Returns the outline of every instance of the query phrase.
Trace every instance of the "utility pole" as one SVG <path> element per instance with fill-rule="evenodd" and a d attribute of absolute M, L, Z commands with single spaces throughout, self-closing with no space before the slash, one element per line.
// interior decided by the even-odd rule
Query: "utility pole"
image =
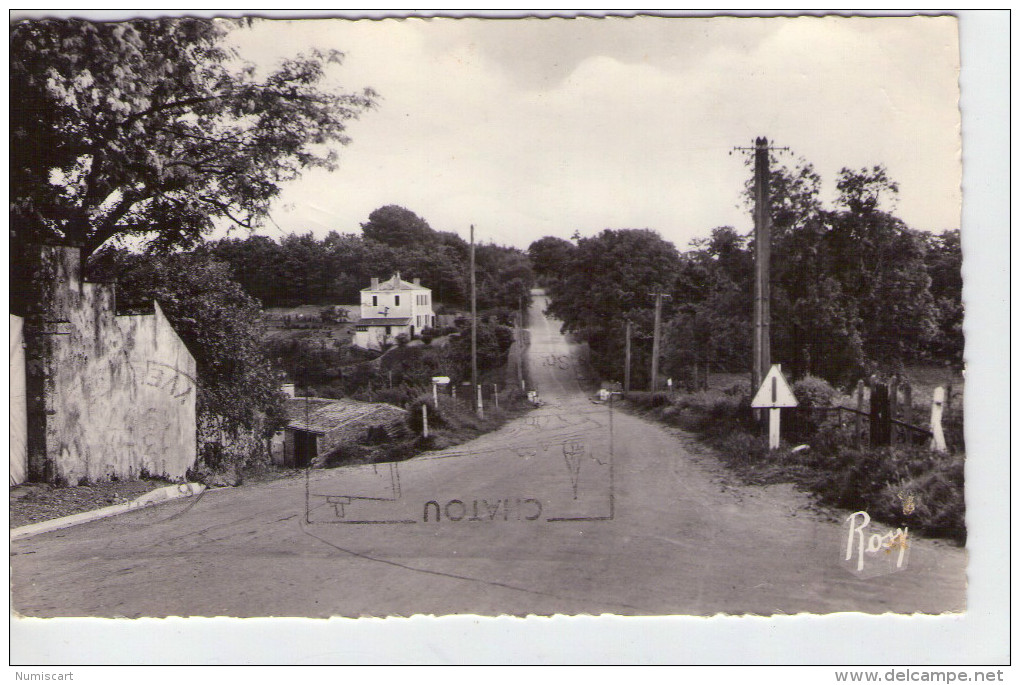
<path fill-rule="evenodd" d="M 477 356 L 477 325 L 476 292 L 475 256 L 474 233 L 474 224 L 470 225 L 470 277 L 471 299 L 471 319 L 472 323 L 471 332 L 471 360 L 472 370 L 471 381 L 473 389 L 478 387 Z M 480 417 L 482 414 L 480 395 L 477 402 L 477 411 Z"/>
<path fill-rule="evenodd" d="M 523 315 L 523 296 L 519 296 L 519 304 L 516 321 L 516 335 L 515 339 L 517 343 L 517 380 L 523 386 Z"/>
<path fill-rule="evenodd" d="M 658 366 L 660 347 L 662 299 L 671 295 L 660 292 L 655 293 L 649 293 L 656 296 L 653 337 L 653 348 L 651 364 L 651 371 L 650 392 L 655 393 L 657 386 Z"/>
<path fill-rule="evenodd" d="M 625 362 L 624 379 L 624 392 L 627 393 L 630 391 L 631 372 L 631 337 L 632 323 L 628 320 L 626 324 Z"/>
<path fill-rule="evenodd" d="M 771 367 L 770 302 L 770 270 L 771 216 L 769 208 L 769 155 L 772 150 L 789 150 L 789 148 L 770 148 L 766 137 L 757 137 L 754 148 L 733 148 L 738 151 L 754 151 L 754 213 L 755 267 L 754 296 L 754 326 L 752 376 L 752 392 L 756 391 Z"/>

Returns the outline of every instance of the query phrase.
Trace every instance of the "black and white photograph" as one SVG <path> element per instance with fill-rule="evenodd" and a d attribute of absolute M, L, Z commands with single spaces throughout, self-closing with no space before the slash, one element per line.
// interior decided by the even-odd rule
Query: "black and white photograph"
<path fill-rule="evenodd" d="M 365 619 L 413 617 L 688 617 L 897 616 L 920 622 L 966 618 L 972 542 L 998 533 L 970 518 L 972 409 L 992 401 L 973 374 L 972 263 L 965 213 L 960 19 L 953 15 L 668 16 L 306 16 L 234 12 L 103 15 L 12 13 L 10 25 L 10 590 L 12 635 L 67 619 Z M 152 661 L 189 664 L 188 655 L 166 653 Z"/>

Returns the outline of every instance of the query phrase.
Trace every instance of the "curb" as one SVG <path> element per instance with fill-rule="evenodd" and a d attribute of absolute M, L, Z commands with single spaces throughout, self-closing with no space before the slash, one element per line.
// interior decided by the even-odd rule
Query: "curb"
<path fill-rule="evenodd" d="M 62 529 L 155 505 L 164 502 L 200 494 L 206 490 L 206 486 L 198 483 L 185 483 L 178 485 L 172 485 L 157 489 L 143 495 L 130 502 L 88 511 L 64 517 L 21 526 L 10 530 L 10 541 L 27 538 L 43 533 Z"/>

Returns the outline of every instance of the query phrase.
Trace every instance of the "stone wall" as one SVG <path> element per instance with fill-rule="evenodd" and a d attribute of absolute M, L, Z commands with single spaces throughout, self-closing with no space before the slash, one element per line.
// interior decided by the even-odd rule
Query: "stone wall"
<path fill-rule="evenodd" d="M 28 337 L 37 382 L 35 404 L 46 408 L 32 416 L 30 431 L 37 438 L 30 445 L 30 466 L 36 479 L 72 484 L 77 482 L 136 477 L 144 472 L 180 480 L 196 461 L 196 362 L 155 302 L 152 315 L 116 316 L 114 286 L 81 282 L 78 252 L 75 248 L 45 247 L 42 254 L 43 276 L 50 278 L 33 321 L 35 331 Z"/>

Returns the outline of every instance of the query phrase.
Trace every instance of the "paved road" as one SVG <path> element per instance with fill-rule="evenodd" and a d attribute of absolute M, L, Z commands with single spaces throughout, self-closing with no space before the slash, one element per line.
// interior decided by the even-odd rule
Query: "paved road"
<path fill-rule="evenodd" d="M 906 570 L 863 580 L 841 567 L 839 555 L 847 540 L 839 512 L 828 516 L 808 507 L 808 497 L 785 486 L 750 488 L 728 483 L 724 471 L 689 437 L 590 401 L 576 382 L 576 349 L 559 334 L 558 323 L 543 316 L 544 297 L 538 296 L 530 312 L 529 372 L 545 406 L 472 443 L 399 464 L 320 471 L 255 487 L 215 491 L 187 502 L 175 503 L 12 543 L 13 607 L 32 616 L 342 616 L 468 613 L 484 614 L 678 614 L 834 612 L 938 612 L 964 609 L 966 551 L 940 543 L 911 538 Z"/>

